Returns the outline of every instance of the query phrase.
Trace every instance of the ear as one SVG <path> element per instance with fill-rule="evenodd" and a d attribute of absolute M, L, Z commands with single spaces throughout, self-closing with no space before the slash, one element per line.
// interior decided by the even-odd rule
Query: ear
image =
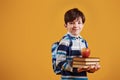
<path fill-rule="evenodd" d="M 65 29 L 67 27 L 66 23 L 65 25 L 64 23 Z"/>

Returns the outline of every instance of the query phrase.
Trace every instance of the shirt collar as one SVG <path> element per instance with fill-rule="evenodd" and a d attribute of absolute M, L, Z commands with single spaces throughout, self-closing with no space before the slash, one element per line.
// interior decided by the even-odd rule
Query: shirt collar
<path fill-rule="evenodd" d="M 81 36 L 80 35 L 76 36 L 75 36 L 69 32 L 66 33 L 68 34 L 72 37 L 76 39 L 81 38 Z"/>

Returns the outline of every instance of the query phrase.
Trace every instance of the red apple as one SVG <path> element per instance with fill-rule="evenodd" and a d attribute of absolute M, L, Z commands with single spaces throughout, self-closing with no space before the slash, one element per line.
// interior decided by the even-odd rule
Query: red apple
<path fill-rule="evenodd" d="M 88 58 L 90 55 L 90 49 L 88 48 L 83 48 L 81 51 L 82 57 L 84 58 Z"/>

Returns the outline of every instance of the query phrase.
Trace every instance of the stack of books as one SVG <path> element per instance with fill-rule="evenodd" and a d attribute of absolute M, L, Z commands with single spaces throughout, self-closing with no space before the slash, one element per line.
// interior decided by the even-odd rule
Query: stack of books
<path fill-rule="evenodd" d="M 81 67 L 84 68 L 88 68 L 90 66 L 94 65 L 99 64 L 100 60 L 100 58 L 96 57 L 92 57 L 84 58 L 78 57 L 74 57 L 73 60 L 72 67 L 75 68 Z"/>

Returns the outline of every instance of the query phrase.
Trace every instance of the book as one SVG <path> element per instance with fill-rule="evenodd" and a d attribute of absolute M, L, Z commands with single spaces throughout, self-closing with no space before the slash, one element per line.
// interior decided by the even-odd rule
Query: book
<path fill-rule="evenodd" d="M 98 62 L 96 61 L 100 62 L 100 58 L 96 57 L 92 57 L 84 58 L 79 57 L 75 57 L 74 56 L 73 61 L 94 61 Z"/>
<path fill-rule="evenodd" d="M 76 65 L 92 65 L 99 64 L 99 61 L 87 61 L 89 62 L 81 61 L 73 61 L 73 64 Z"/>
<path fill-rule="evenodd" d="M 76 68 L 80 68 L 78 67 L 84 68 L 88 68 L 90 66 L 95 66 L 93 65 L 74 65 L 71 67 Z"/>
<path fill-rule="evenodd" d="M 97 64 L 99 64 L 100 60 L 100 58 L 96 57 L 83 58 L 79 57 L 75 57 L 73 58 L 72 67 L 75 68 L 81 67 L 84 68 L 88 68 L 89 66 L 93 66 Z"/>

